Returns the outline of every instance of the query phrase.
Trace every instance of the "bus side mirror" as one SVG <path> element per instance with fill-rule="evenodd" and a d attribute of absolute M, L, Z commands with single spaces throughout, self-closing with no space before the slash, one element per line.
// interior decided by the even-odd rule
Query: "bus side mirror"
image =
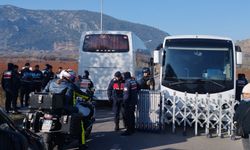
<path fill-rule="evenodd" d="M 160 62 L 160 50 L 154 50 L 153 57 L 153 61 L 155 64 L 159 64 Z"/>
<path fill-rule="evenodd" d="M 236 63 L 237 65 L 241 65 L 242 63 L 242 54 L 241 47 L 239 46 L 235 46 L 236 58 Z"/>

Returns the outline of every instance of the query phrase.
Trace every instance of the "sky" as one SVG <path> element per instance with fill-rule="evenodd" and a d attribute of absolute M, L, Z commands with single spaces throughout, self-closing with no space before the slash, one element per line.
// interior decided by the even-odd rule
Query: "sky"
<path fill-rule="evenodd" d="M 222 36 L 231 38 L 236 41 L 239 40 L 250 39 L 250 0 L 4 0 L 0 0 L 0 5 L 6 5 L 8 4 L 23 8 L 37 10 L 37 9 L 48 10 L 87 10 L 96 12 L 100 12 L 101 8 L 101 1 L 103 5 L 103 13 L 121 20 L 148 25 L 164 31 L 172 35 L 195 34 L 204 34 Z"/>

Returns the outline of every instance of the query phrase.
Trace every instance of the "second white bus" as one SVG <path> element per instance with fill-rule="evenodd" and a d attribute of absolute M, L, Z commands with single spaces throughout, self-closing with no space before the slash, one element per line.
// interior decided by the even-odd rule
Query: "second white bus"
<path fill-rule="evenodd" d="M 142 74 L 142 67 L 149 67 L 151 58 L 151 51 L 145 47 L 144 42 L 138 37 L 134 33 L 127 31 L 87 31 L 82 34 L 80 43 L 78 72 L 79 76 L 83 74 L 84 70 L 88 70 L 90 74 L 90 77 L 94 84 L 95 88 L 95 97 L 99 100 L 106 100 L 108 99 L 106 91 L 109 83 L 113 77 L 115 72 L 118 71 L 122 72 L 129 71 L 131 72 L 133 76 L 137 79 L 141 78 Z"/>

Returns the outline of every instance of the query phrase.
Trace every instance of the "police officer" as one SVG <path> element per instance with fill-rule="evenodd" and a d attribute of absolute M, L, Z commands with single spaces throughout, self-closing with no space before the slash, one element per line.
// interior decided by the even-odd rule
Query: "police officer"
<path fill-rule="evenodd" d="M 2 82 L 1 80 L 2 87 L 5 92 L 6 99 L 5 104 L 5 109 L 8 114 L 11 109 L 11 105 L 13 98 L 13 86 L 14 88 L 13 79 L 13 68 L 14 64 L 10 63 L 8 63 L 8 69 L 5 71 L 4 72 L 2 78 Z"/>
<path fill-rule="evenodd" d="M 13 90 L 13 99 L 12 103 L 13 113 L 19 113 L 17 110 L 17 100 L 19 91 L 21 84 L 20 77 L 20 73 L 18 71 L 19 66 L 18 65 L 14 65 L 13 68 L 13 81 L 14 85 Z"/>
<path fill-rule="evenodd" d="M 123 107 L 122 109 L 123 102 L 123 98 L 124 82 L 122 75 L 120 71 L 118 71 L 114 74 L 114 78 L 110 81 L 107 91 L 108 96 L 109 100 L 109 101 L 113 102 L 113 108 L 115 115 L 114 121 L 115 123 L 115 131 L 118 131 L 119 129 L 120 112 L 123 112 Z M 123 119 L 124 122 L 124 113 L 122 113 Z M 125 121 L 124 124 L 125 126 Z"/>
<path fill-rule="evenodd" d="M 28 105 L 29 95 L 31 91 L 32 81 L 32 71 L 30 69 L 30 64 L 28 63 L 26 63 L 24 68 L 21 71 L 21 84 L 20 95 L 20 99 L 21 107 L 23 107 L 23 104 L 25 98 L 25 106 L 27 107 Z"/>
<path fill-rule="evenodd" d="M 52 70 L 53 67 L 49 64 L 44 65 L 47 67 L 42 71 L 43 74 L 42 87 L 44 89 L 49 81 L 53 79 L 54 79 L 54 74 Z"/>
<path fill-rule="evenodd" d="M 70 73 L 64 70 L 60 73 L 60 79 L 54 79 L 50 81 L 47 85 L 44 90 L 44 92 L 58 93 L 63 94 L 64 92 L 65 98 L 65 109 L 68 114 L 76 113 L 78 112 L 77 108 L 73 106 L 73 93 L 76 92 L 83 95 L 88 96 L 88 95 L 80 90 L 73 82 L 75 76 L 71 75 L 74 73 L 72 73 L 73 71 Z M 45 142 L 46 146 L 50 146 L 50 139 L 56 137 L 58 137 L 55 132 L 55 136 L 54 134 L 50 134 L 45 137 Z M 81 149 L 85 149 L 87 147 L 85 143 L 85 139 L 84 134 L 81 136 L 81 137 L 79 141 L 80 147 Z M 59 139 L 59 144 L 62 143 L 63 137 L 60 138 L 62 138 L 61 141 Z M 83 128 L 82 130 L 84 130 Z M 82 132 L 84 133 L 84 131 Z"/>
<path fill-rule="evenodd" d="M 90 97 L 93 97 L 95 89 L 94 90 L 94 85 L 90 78 L 89 77 L 89 71 L 85 70 L 84 73 L 83 77 L 79 80 L 81 80 L 80 82 L 80 86 L 81 90 L 82 90 L 90 95 L 92 96 Z"/>
<path fill-rule="evenodd" d="M 241 95 L 243 87 L 249 82 L 247 81 L 244 74 L 238 74 L 238 79 L 236 81 L 236 100 L 240 101 L 241 99 Z"/>
<path fill-rule="evenodd" d="M 34 71 L 32 71 L 33 85 L 33 91 L 38 92 L 40 92 L 42 87 L 43 74 L 42 71 L 39 70 L 39 65 L 35 65 Z"/>
<path fill-rule="evenodd" d="M 140 89 L 154 90 L 155 88 L 155 83 L 154 79 L 151 75 L 150 73 L 150 69 L 148 67 L 144 67 L 142 70 L 143 76 L 141 80 L 139 81 L 140 85 Z"/>
<path fill-rule="evenodd" d="M 249 83 L 243 87 L 242 94 L 243 99 L 240 101 L 239 105 L 236 109 L 233 119 L 233 120 L 237 122 L 239 129 L 241 126 L 242 131 L 241 136 L 243 147 L 244 150 L 249 150 L 250 148 L 250 139 L 249 141 L 250 130 L 249 125 L 250 127 L 250 83 Z"/>
<path fill-rule="evenodd" d="M 138 98 L 138 84 L 134 78 L 132 78 L 130 72 L 125 72 L 124 75 L 125 82 L 124 87 L 124 94 L 123 99 L 124 105 L 125 117 L 126 127 L 126 131 L 121 134 L 124 136 L 125 136 L 133 134 L 135 131 L 135 114 L 134 116 L 135 110 L 135 105 L 137 104 Z"/>

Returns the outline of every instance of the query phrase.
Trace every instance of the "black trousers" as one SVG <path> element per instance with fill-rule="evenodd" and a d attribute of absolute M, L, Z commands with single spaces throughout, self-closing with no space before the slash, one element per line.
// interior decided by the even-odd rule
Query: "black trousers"
<path fill-rule="evenodd" d="M 114 120 L 115 124 L 119 126 L 120 116 L 121 113 L 122 115 L 123 120 L 125 120 L 124 117 L 125 119 L 124 112 L 123 104 L 122 100 L 118 100 L 114 102 L 114 110 L 115 116 Z M 124 124 L 125 126 L 125 121 Z"/>
<path fill-rule="evenodd" d="M 30 86 L 21 86 L 20 93 L 20 99 L 21 106 L 22 108 L 23 104 L 25 98 L 25 106 L 28 106 L 29 95 L 31 90 L 30 91 Z"/>
<path fill-rule="evenodd" d="M 5 109 L 8 113 L 11 109 L 11 104 L 13 100 L 13 94 L 11 92 L 7 91 L 5 91 L 5 98 L 6 96 L 5 105 Z"/>
<path fill-rule="evenodd" d="M 18 94 L 14 94 L 12 98 L 12 108 L 13 110 L 17 110 L 16 105 L 17 107 L 17 104 Z"/>
<path fill-rule="evenodd" d="M 135 130 L 135 113 L 134 115 L 135 111 L 135 105 L 129 104 L 125 104 L 124 111 L 125 109 L 125 118 L 126 126 L 127 126 L 126 128 L 128 132 L 134 132 Z"/>

